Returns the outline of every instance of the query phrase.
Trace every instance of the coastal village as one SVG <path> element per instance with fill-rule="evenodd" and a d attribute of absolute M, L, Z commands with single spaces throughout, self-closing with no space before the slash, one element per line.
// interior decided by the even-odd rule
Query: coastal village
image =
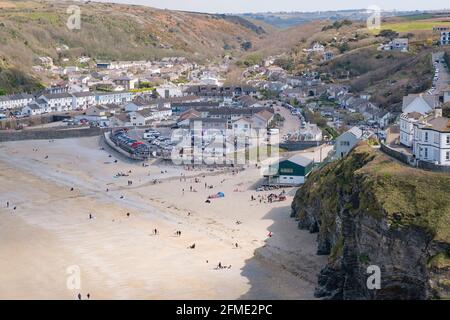
<path fill-rule="evenodd" d="M 449 45 L 449 28 L 436 26 L 441 42 L 429 61 L 435 75 L 427 91 L 404 96 L 400 112 L 387 109 L 373 102 L 371 93 L 353 93 L 349 87 L 336 81 L 326 81 L 321 74 L 313 70 L 294 75 L 275 63 L 278 57 L 272 56 L 245 68 L 238 83 L 230 83 L 226 77 L 233 60 L 225 55 L 219 63 L 204 66 L 182 57 L 168 57 L 152 61 L 107 61 L 81 55 L 74 66 L 56 66 L 51 57 L 37 57 L 33 70 L 59 79 L 41 91 L 0 96 L 0 170 L 5 173 L 0 188 L 1 213 L 8 213 L 4 222 L 17 228 L 16 238 L 35 232 L 40 238 L 26 248 L 27 254 L 46 248 L 45 258 L 56 262 L 49 267 L 40 266 L 42 273 L 51 278 L 48 291 L 32 289 L 27 293 L 30 297 L 99 298 L 211 298 L 274 299 L 287 296 L 294 299 L 313 299 L 318 273 L 326 262 L 326 257 L 317 255 L 315 238 L 292 223 L 290 204 L 299 188 L 315 170 L 345 157 L 361 142 L 409 166 L 439 172 L 450 172 L 450 120 L 443 110 L 450 101 L 450 76 L 447 57 L 439 46 Z M 86 270 L 82 289 L 68 290 L 59 284 L 65 282 L 67 262 Z M 331 61 L 340 53 L 315 42 L 301 53 L 321 61 Z M 378 47 L 378 51 L 394 51 L 407 54 L 409 46 L 408 38 L 396 38 Z M 0 281 L 10 288 L 8 297 L 20 297 L 23 293 L 19 285 L 0 275 Z M 38 289 L 41 279 L 29 275 L 26 280 Z M 5 262 L 2 271 L 16 269 L 15 263 Z M 14 252 L 13 248 L 0 249 L 0 256 Z M 25 254 L 19 258 L 21 265 L 28 265 Z M 43 209 L 43 215 L 35 215 L 36 207 Z M 22 266 L 18 272 L 26 274 L 29 270 Z M 63 53 L 69 47 L 61 46 L 57 51 Z M 0 290 L 0 298 L 8 296 Z"/>
<path fill-rule="evenodd" d="M 450 155 L 444 144 L 426 145 L 430 141 L 446 141 L 447 137 L 441 131 L 448 126 L 441 110 L 442 106 L 450 101 L 450 77 L 443 52 L 438 51 L 430 58 L 435 74 L 432 86 L 427 92 L 405 96 L 401 112 L 389 111 L 372 102 L 370 93 L 354 94 L 346 86 L 322 81 L 321 75 L 313 71 L 294 76 L 275 64 L 276 57 L 267 57 L 261 65 L 249 66 L 242 74 L 244 81 L 234 85 L 226 84 L 226 77 L 232 58 L 225 56 L 220 64 L 201 66 L 182 57 L 169 57 L 154 61 L 99 61 L 93 62 L 91 57 L 81 56 L 78 62 L 85 67 L 60 67 L 54 65 L 51 57 L 39 57 L 34 68 L 41 72 L 60 75 L 64 79 L 38 92 L 0 96 L 0 128 L 4 130 L 51 130 L 96 127 L 105 131 L 120 128 L 130 129 L 131 141 L 142 141 L 148 148 L 148 156 L 167 158 L 178 142 L 171 141 L 171 133 L 177 129 L 187 129 L 189 136 L 194 137 L 194 123 L 201 123 L 204 130 L 217 130 L 224 136 L 228 134 L 247 136 L 252 132 L 264 129 L 278 137 L 280 147 L 289 153 L 323 145 L 334 145 L 319 159 L 309 159 L 317 164 L 344 156 L 361 140 L 373 140 L 377 145 L 381 142 L 393 152 L 400 152 L 410 156 L 414 160 L 427 161 L 437 165 L 450 165 Z M 220 152 L 214 137 L 205 137 L 201 143 L 202 153 L 213 157 L 220 153 L 224 155 L 231 151 L 231 147 Z M 377 50 L 394 50 L 408 53 L 408 38 L 398 38 L 382 45 Z M 332 59 L 333 55 L 317 42 L 304 52 L 312 56 L 323 56 L 323 60 Z M 434 27 L 435 32 L 440 32 L 441 45 L 447 45 L 448 27 Z M 62 52 L 70 48 L 63 46 L 55 50 Z M 149 134 L 149 127 L 155 134 Z"/>

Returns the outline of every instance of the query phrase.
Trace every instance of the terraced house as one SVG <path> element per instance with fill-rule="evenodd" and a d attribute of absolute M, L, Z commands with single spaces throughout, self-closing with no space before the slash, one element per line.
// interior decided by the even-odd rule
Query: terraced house
<path fill-rule="evenodd" d="M 126 102 L 130 102 L 133 98 L 133 94 L 130 92 L 123 91 L 121 92 L 105 92 L 97 93 L 95 96 L 96 104 L 102 105 L 111 104 L 121 104 Z"/>
<path fill-rule="evenodd" d="M 39 99 L 44 100 L 46 104 L 48 109 L 52 112 L 59 112 L 72 110 L 73 97 L 71 94 L 67 93 L 56 93 L 54 94 L 45 94 L 40 96 Z"/>
<path fill-rule="evenodd" d="M 95 104 L 95 97 L 94 93 L 90 92 L 77 92 L 72 94 L 73 96 L 73 103 L 72 108 L 75 109 L 84 110 Z"/>
<path fill-rule="evenodd" d="M 34 101 L 34 96 L 30 94 L 22 93 L 21 94 L 17 94 L 4 96 L 0 96 L 0 110 L 6 110 L 18 108 L 22 108 L 24 107 L 33 101 Z"/>

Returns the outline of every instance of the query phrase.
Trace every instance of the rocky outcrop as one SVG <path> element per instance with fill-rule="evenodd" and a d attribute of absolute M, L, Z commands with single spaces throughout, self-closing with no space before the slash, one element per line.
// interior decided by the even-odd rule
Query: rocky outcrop
<path fill-rule="evenodd" d="M 299 221 L 299 227 L 317 234 L 318 248 L 317 253 L 329 255 L 328 264 L 320 273 L 315 294 L 319 297 L 330 299 L 429 299 L 450 297 L 450 196 L 450 175 L 427 172 L 403 166 L 365 145 L 357 148 L 349 155 L 341 160 L 330 164 L 311 175 L 306 184 L 299 189 L 292 204 L 293 214 Z M 366 285 L 368 281 L 372 284 L 374 268 L 380 270 L 380 289 Z"/>

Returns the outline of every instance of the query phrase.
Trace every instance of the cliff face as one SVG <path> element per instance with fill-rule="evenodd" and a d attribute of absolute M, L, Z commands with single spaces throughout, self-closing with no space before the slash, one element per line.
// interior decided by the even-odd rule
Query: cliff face
<path fill-rule="evenodd" d="M 357 148 L 346 158 L 328 165 L 311 175 L 306 184 L 299 189 L 292 204 L 293 214 L 299 221 L 299 227 L 318 234 L 318 254 L 329 255 L 328 265 L 320 272 L 315 296 L 331 299 L 421 299 L 450 298 L 450 175 L 427 172 L 403 166 L 365 145 Z M 367 280 L 373 273 L 366 270 L 370 266 L 380 267 L 380 289 L 368 289 Z"/>

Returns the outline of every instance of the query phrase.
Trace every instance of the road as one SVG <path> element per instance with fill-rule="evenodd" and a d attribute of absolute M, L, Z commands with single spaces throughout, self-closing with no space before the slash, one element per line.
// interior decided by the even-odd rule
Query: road
<path fill-rule="evenodd" d="M 450 84 L 450 74 L 447 67 L 445 63 L 443 63 L 439 62 L 436 67 L 438 71 L 438 79 L 435 84 L 436 89 L 435 93 L 439 94 L 443 92 Z M 433 62 L 437 60 L 441 61 L 443 59 L 443 55 L 442 53 L 438 53 L 433 55 Z"/>
<path fill-rule="evenodd" d="M 283 125 L 280 129 L 280 135 L 281 137 L 287 134 L 288 133 L 292 133 L 298 131 L 300 127 L 300 120 L 298 116 L 294 115 L 292 115 L 290 111 L 286 108 L 282 107 L 276 107 L 275 110 L 277 112 L 283 117 L 285 118 Z"/>

